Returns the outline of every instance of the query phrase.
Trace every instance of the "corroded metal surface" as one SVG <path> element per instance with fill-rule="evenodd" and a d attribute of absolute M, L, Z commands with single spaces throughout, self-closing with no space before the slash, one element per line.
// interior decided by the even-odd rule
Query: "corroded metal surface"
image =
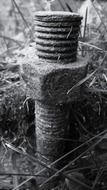
<path fill-rule="evenodd" d="M 36 126 L 36 139 L 37 153 L 39 161 L 48 165 L 55 161 L 56 160 L 64 154 L 65 147 L 65 143 L 66 142 L 62 141 L 62 138 L 66 138 L 67 126 L 67 117 L 66 119 L 67 114 L 66 110 L 64 106 L 49 105 L 45 105 L 39 102 L 35 102 L 35 110 L 36 120 L 35 118 Z M 43 172 L 42 171 L 42 176 L 40 177 L 39 182 L 40 184 L 44 182 L 45 180 L 47 180 L 45 179 L 51 177 L 49 176 L 55 173 L 51 171 L 47 169 Z M 57 185 L 58 183 L 58 177 L 54 177 L 49 183 L 45 185 L 43 189 L 50 189 Z M 62 167 L 58 164 L 60 163 L 58 163 L 53 165 L 56 168 Z M 38 171 L 39 170 L 43 169 L 43 165 L 42 167 L 40 164 L 36 167 L 38 167 Z"/>
<path fill-rule="evenodd" d="M 47 62 L 43 63 L 38 60 L 34 60 L 34 61 L 28 59 L 24 60 L 23 67 L 23 78 L 26 80 L 28 93 L 33 99 L 38 100 L 39 100 L 48 104 L 55 104 L 71 102 L 80 99 L 80 87 L 75 88 L 71 93 L 67 92 L 77 83 L 82 79 L 85 77 L 87 64 L 86 59 L 78 58 L 78 61 L 71 64 L 63 64 L 65 65 L 58 64 L 54 64 L 56 63 L 51 64 Z"/>
<path fill-rule="evenodd" d="M 77 55 L 78 38 L 80 29 L 80 26 L 82 18 L 77 14 L 72 13 L 68 12 L 42 12 L 44 11 L 36 13 L 35 18 L 35 30 L 37 49 L 37 54 L 41 60 L 44 60 L 52 63 L 53 62 L 64 64 L 69 62 L 73 62 L 76 61 Z M 48 42 L 47 39 L 47 35 L 48 37 Z M 70 48 L 68 51 L 68 47 Z"/>
<path fill-rule="evenodd" d="M 64 107 L 65 106 L 57 106 L 45 105 L 41 103 L 35 103 L 36 124 L 36 136 L 37 148 L 37 152 L 39 152 L 47 158 L 47 160 L 49 156 L 49 162 L 51 162 L 63 155 L 65 146 L 63 141 L 60 140 L 60 137 L 63 138 L 65 137 L 67 126 L 66 128 L 67 123 L 66 118 L 66 111 Z"/>
<path fill-rule="evenodd" d="M 36 50 L 38 57 L 34 55 L 33 59 L 28 59 L 28 55 L 23 61 L 23 78 L 27 85 L 27 89 L 28 93 L 35 101 L 35 115 L 36 137 L 36 144 L 38 159 L 43 163 L 47 165 L 51 163 L 56 160 L 64 154 L 65 145 L 65 141 L 60 140 L 66 137 L 68 124 L 67 117 L 66 117 L 69 110 L 67 110 L 65 105 L 69 102 L 76 100 L 80 98 L 80 87 L 76 88 L 74 91 L 70 92 L 70 89 L 75 85 L 82 79 L 83 79 L 86 73 L 87 62 L 83 59 L 77 58 L 77 54 L 78 38 L 81 21 L 82 18 L 79 15 L 66 12 L 43 12 L 45 11 L 36 13 L 35 18 L 35 22 Z M 38 183 L 44 182 L 52 173 L 49 172 L 49 169 L 46 169 L 42 174 L 41 178 Z M 57 180 L 56 178 L 49 182 L 45 189 L 51 189 L 57 185 Z M 43 166 L 37 165 L 37 171 L 43 169 Z M 57 169 L 60 167 L 58 162 L 55 166 Z"/>

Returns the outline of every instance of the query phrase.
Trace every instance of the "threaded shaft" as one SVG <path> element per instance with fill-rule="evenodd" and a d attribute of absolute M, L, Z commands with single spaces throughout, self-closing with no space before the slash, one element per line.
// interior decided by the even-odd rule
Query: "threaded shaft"
<path fill-rule="evenodd" d="M 65 136 L 67 127 L 65 126 L 67 125 L 66 118 L 66 112 L 64 108 L 64 106 L 58 106 L 48 105 L 48 106 L 41 103 L 37 103 L 36 101 L 35 111 L 36 113 L 36 138 L 37 148 L 37 152 L 39 152 L 43 155 L 48 159 L 49 159 L 49 163 L 53 161 L 62 155 L 63 155 L 64 151 L 64 142 L 59 139 L 66 137 Z"/>
<path fill-rule="evenodd" d="M 78 15 L 73 13 L 67 12 L 68 13 L 62 12 L 55 12 L 51 11 L 49 12 L 44 11 L 36 13 L 35 18 L 35 28 L 36 40 L 36 44 L 37 54 L 41 61 L 47 61 L 51 63 L 58 63 L 65 64 L 71 62 L 69 63 L 76 61 L 77 53 L 78 39 L 80 28 L 81 20 L 82 18 Z"/>
<path fill-rule="evenodd" d="M 64 106 L 60 106 L 46 105 L 42 103 L 38 102 L 35 102 L 35 112 L 36 120 L 35 118 L 36 126 L 36 142 L 38 157 L 39 161 L 43 162 L 48 165 L 57 159 L 64 154 L 65 144 L 65 142 L 61 140 L 61 139 L 65 137 L 66 132 L 67 128 L 66 115 L 66 110 Z M 58 177 L 56 177 L 46 185 L 45 186 L 44 188 L 46 189 L 50 189 L 58 185 Z M 48 172 L 50 171 L 46 169 L 47 170 L 43 172 L 41 178 L 39 179 L 39 183 L 43 183 L 52 173 Z M 38 169 L 36 170 L 40 170 L 44 168 L 43 167 L 39 165 L 37 167 Z M 53 166 L 57 168 L 60 167 L 59 163 Z"/>

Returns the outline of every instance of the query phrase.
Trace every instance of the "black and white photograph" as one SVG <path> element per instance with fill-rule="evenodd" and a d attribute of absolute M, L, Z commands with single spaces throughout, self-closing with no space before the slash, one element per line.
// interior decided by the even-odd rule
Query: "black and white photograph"
<path fill-rule="evenodd" d="M 107 28 L 107 0 L 0 0 L 0 190 L 107 190 L 107 122 Z"/>

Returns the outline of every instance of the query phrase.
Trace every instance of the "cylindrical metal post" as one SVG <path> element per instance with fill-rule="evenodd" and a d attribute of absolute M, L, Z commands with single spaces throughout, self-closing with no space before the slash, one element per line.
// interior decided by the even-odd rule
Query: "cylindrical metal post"
<path fill-rule="evenodd" d="M 36 40 L 36 44 L 37 54 L 40 60 L 43 61 L 53 63 L 57 63 L 66 64 L 70 62 L 71 63 L 77 60 L 77 53 L 78 39 L 82 17 L 75 13 L 55 11 L 45 12 L 47 11 L 39 11 L 41 12 L 36 12 L 35 17 L 35 28 Z"/>
<path fill-rule="evenodd" d="M 47 163 L 49 163 L 53 161 L 62 155 L 64 151 L 64 145 L 63 140 L 61 143 L 61 138 L 63 138 L 65 137 L 66 125 L 67 125 L 66 118 L 66 112 L 64 108 L 64 106 L 59 106 L 47 105 L 40 103 L 36 102 L 35 105 L 36 124 L 36 136 L 37 152 L 40 152 L 45 158 L 46 156 Z M 42 161 L 43 157 L 40 156 Z"/>
<path fill-rule="evenodd" d="M 36 142 L 38 157 L 39 161 L 43 162 L 48 165 L 57 159 L 64 154 L 65 143 L 62 140 L 62 138 L 64 138 L 66 134 L 67 127 L 67 123 L 66 114 L 67 116 L 66 110 L 64 106 L 49 105 L 45 105 L 45 104 L 39 102 L 35 102 L 35 110 L 36 120 L 35 118 L 36 126 Z M 47 188 L 51 188 L 55 186 L 57 182 L 57 180 L 55 180 L 49 183 Z M 47 178 L 49 175 L 48 171 L 45 171 L 45 178 L 41 177 L 39 181 L 39 183 L 45 181 L 47 174 Z M 41 168 L 42 170 L 42 166 L 38 166 L 40 171 Z M 59 165 L 55 165 L 55 167 L 59 168 Z"/>

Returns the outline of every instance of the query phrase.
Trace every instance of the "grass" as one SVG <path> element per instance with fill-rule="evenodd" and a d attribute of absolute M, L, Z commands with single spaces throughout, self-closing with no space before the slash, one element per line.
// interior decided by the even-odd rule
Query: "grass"
<path fill-rule="evenodd" d="M 84 39 L 80 40 L 80 46 L 84 46 L 84 51 L 86 51 L 86 56 L 88 53 L 89 62 L 89 66 L 87 72 L 87 76 L 77 84 L 70 89 L 69 88 L 68 94 L 72 92 L 76 87 L 85 85 L 85 91 L 86 95 L 81 102 L 74 102 L 71 106 L 71 114 L 72 122 L 70 119 L 70 130 L 69 138 L 65 139 L 60 139 L 68 142 L 68 147 L 69 151 L 60 158 L 49 165 L 40 162 L 32 155 L 26 150 L 26 143 L 30 147 L 29 137 L 28 139 L 23 132 L 22 136 L 18 136 L 14 133 L 11 139 L 3 134 L 0 139 L 2 149 L 1 154 L 1 159 L 3 163 L 5 159 L 8 164 L 8 154 L 11 151 L 10 157 L 15 154 L 16 156 L 16 160 L 20 158 L 20 166 L 24 159 L 29 161 L 25 164 L 29 172 L 24 171 L 24 172 L 21 171 L 24 167 L 22 163 L 22 168 L 17 172 L 17 168 L 14 173 L 5 171 L 0 173 L 1 176 L 17 176 L 16 181 L 19 181 L 14 186 L 13 190 L 22 188 L 26 188 L 25 184 L 28 184 L 28 188 L 30 189 L 33 183 L 27 183 L 32 180 L 37 177 L 35 176 L 41 175 L 46 169 L 49 170 L 50 177 L 43 182 L 37 189 L 44 188 L 46 183 L 50 183 L 57 174 L 60 178 L 60 182 L 58 186 L 53 190 L 79 189 L 78 190 L 86 188 L 87 189 L 107 189 L 106 175 L 107 177 L 107 166 L 106 168 L 107 154 L 106 144 L 107 139 L 106 122 L 107 99 L 106 95 L 107 91 L 106 86 L 107 81 L 106 70 L 106 50 L 100 47 L 100 41 L 95 40 L 95 44 L 92 44 L 93 39 L 90 39 L 86 32 L 87 27 L 87 23 L 86 21 L 84 31 Z M 21 48 L 22 47 L 26 46 L 26 40 L 28 42 L 32 41 L 32 24 L 28 20 L 15 0 L 11 0 L 14 6 L 12 10 L 14 12 L 15 22 L 18 18 L 18 24 L 21 18 L 20 28 L 20 32 L 24 32 L 23 33 L 25 37 L 25 41 L 16 40 L 9 36 L 0 34 L 0 38 L 3 40 L 2 43 L 6 43 L 0 48 L 6 47 L 1 55 L 1 60 L 6 60 L 6 57 L 12 56 L 12 50 L 17 44 L 17 50 L 21 44 Z M 35 172 L 35 168 L 38 161 L 44 168 L 36 174 Z M 60 169 L 55 169 L 55 163 L 63 161 L 65 165 Z M 70 4 L 66 4 L 69 11 L 72 11 Z M 23 104 L 28 103 L 27 99 L 23 99 Z M 104 27 L 106 26 L 106 22 L 101 21 Z M 26 104 L 28 112 L 29 110 L 29 106 L 30 105 Z M 85 41 L 88 36 L 89 42 Z M 30 171 L 30 167 L 33 167 L 32 172 Z M 3 179 L 2 185 L 6 181 Z M 98 37 L 100 35 L 97 29 Z M 75 136 L 72 135 L 74 130 Z M 9 46 L 9 41 L 11 43 Z M 86 16 L 87 18 L 87 11 Z M 28 38 L 27 40 L 26 35 Z"/>

